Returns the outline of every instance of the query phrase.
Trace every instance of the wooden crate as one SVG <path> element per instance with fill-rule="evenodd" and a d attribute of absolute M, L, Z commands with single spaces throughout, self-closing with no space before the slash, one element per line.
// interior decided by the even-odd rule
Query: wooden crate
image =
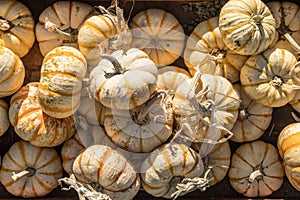
<path fill-rule="evenodd" d="M 210 17 L 218 15 L 220 7 L 227 0 L 212 1 L 214 0 L 169 0 L 165 1 L 161 0 L 120 0 L 120 6 L 124 9 L 126 18 L 134 16 L 138 12 L 150 8 L 161 8 L 175 15 L 184 28 L 186 35 L 189 35 L 195 26 L 200 22 Z M 223 181 L 203 192 L 197 190 L 177 199 L 188 199 L 192 200 L 201 199 L 242 199 L 244 197 L 233 190 L 230 185 L 228 178 L 226 177 Z M 288 104 L 286 106 L 274 109 L 272 122 L 266 132 L 260 139 L 273 144 L 276 145 L 277 137 L 284 126 L 295 121 L 290 114 L 293 110 Z M 40 53 L 36 42 L 33 47 L 27 55 L 22 59 L 26 68 L 26 78 L 24 84 L 30 81 L 39 81 L 39 71 L 43 57 Z M 285 178 L 284 183 L 281 188 L 270 196 L 267 198 L 278 199 L 300 199 L 300 192 L 293 188 L 287 179 Z M 39 1 L 33 0 L 19 0 L 23 3 L 30 9 L 36 22 L 38 21 L 39 14 L 47 7 L 53 4 L 56 0 Z M 0 152 L 2 156 L 4 155 L 12 144 L 20 139 L 14 132 L 11 126 L 8 131 L 0 138 Z M 72 190 L 68 191 L 61 191 L 61 187 L 58 187 L 48 195 L 41 199 L 59 200 L 66 199 L 78 199 L 76 192 Z M 2 185 L 0 185 L 0 199 L 20 199 L 8 193 Z M 110 0 L 80 0 L 93 5 L 101 5 L 106 6 L 110 5 Z M 138 200 L 141 199 L 145 200 L 150 199 L 154 200 L 160 198 L 155 198 L 141 190 L 134 199 Z M 240 145 L 229 140 L 232 152 Z M 180 58 L 173 63 L 184 68 L 184 66 L 182 58 Z M 60 151 L 61 146 L 58 146 L 56 151 Z M 291 1 L 300 4 L 299 0 Z M 8 96 L 5 100 L 10 101 Z M 134 7 L 130 12 L 132 6 Z"/>

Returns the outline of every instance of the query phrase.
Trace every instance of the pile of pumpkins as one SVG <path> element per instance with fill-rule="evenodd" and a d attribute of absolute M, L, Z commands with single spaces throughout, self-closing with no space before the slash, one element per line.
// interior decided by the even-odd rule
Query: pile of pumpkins
<path fill-rule="evenodd" d="M 260 0 L 230 0 L 222 7 L 218 16 L 200 22 L 189 36 L 185 35 L 182 25 L 171 13 L 161 9 L 152 8 L 139 12 L 129 20 L 124 18 L 122 9 L 115 3 L 107 9 L 101 6 L 93 7 L 86 3 L 74 1 L 58 1 L 41 12 L 36 25 L 29 9 L 17 0 L 1 0 L 0 13 L 0 98 L 0 135 L 4 134 L 10 125 L 14 127 L 14 132 L 20 137 L 2 157 L 0 172 L 0 182 L 11 195 L 29 198 L 45 196 L 60 184 L 69 184 L 84 199 L 133 199 L 141 189 L 155 197 L 176 198 L 195 190 L 202 191 L 217 184 L 227 176 L 233 189 L 247 197 L 267 197 L 282 186 L 285 174 L 293 186 L 300 191 L 299 148 L 300 124 L 296 122 L 285 127 L 280 133 L 276 147 L 259 139 L 271 124 L 273 109 L 290 104 L 296 112 L 300 112 L 300 64 L 297 60 L 300 50 L 300 6 L 291 2 L 272 1 L 265 3 Z M 24 84 L 25 68 L 21 59 L 29 52 L 36 40 L 43 58 L 40 71 L 40 81 Z M 242 144 L 232 154 L 228 140 Z M 185 67 L 172 65 L 181 56 Z M 71 177 L 62 177 L 66 173 Z M 60 152 L 55 148 L 61 146 Z"/>

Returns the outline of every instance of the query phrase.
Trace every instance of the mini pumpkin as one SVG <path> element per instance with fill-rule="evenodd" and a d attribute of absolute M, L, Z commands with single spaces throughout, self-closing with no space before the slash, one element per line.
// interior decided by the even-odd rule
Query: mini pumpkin
<path fill-rule="evenodd" d="M 28 141 L 32 144 L 36 146 L 45 147 L 52 147 L 57 146 L 63 143 L 64 141 L 69 139 L 75 132 L 75 120 L 72 116 L 65 118 L 58 119 L 50 116 L 43 112 L 40 104 L 38 98 L 38 82 L 31 82 L 22 87 L 20 90 L 11 97 L 9 111 L 9 119 L 17 135 L 24 140 Z"/>
<path fill-rule="evenodd" d="M 20 89 L 24 81 L 25 75 L 25 68 L 22 61 L 14 52 L 7 48 L 3 46 L 0 46 L 0 98 L 3 97 L 9 96 L 16 92 L 16 91 Z"/>
<path fill-rule="evenodd" d="M 132 42 L 131 46 L 142 50 L 146 52 L 153 61 L 159 66 L 168 65 L 172 63 L 181 56 L 184 47 L 185 41 L 185 36 L 184 31 L 180 23 L 173 14 L 161 9 L 152 8 L 140 12 L 135 15 L 132 19 L 130 25 L 131 30 L 132 28 Z"/>
<path fill-rule="evenodd" d="M 139 174 L 135 171 L 132 165 L 128 162 L 126 158 L 116 151 L 109 147 L 105 145 L 92 145 L 79 154 L 75 160 L 73 164 L 73 172 L 76 177 L 81 181 L 90 184 L 95 183 L 101 186 L 102 190 L 101 192 L 107 195 L 112 199 L 117 200 L 128 200 L 132 199 L 136 195 L 140 188 L 140 178 Z"/>
<path fill-rule="evenodd" d="M 35 28 L 37 41 L 38 41 L 41 54 L 45 56 L 48 52 L 56 47 L 65 45 L 74 47 L 78 49 L 77 41 L 78 33 L 80 28 L 84 22 L 87 18 L 91 17 L 93 11 L 92 7 L 88 4 L 76 1 L 58 1 L 43 10 L 39 17 L 39 21 Z"/>
<path fill-rule="evenodd" d="M 269 126 L 271 122 L 272 118 L 273 109 L 272 107 L 264 106 L 257 102 L 251 99 L 245 92 L 243 88 L 239 82 L 233 85 L 236 90 L 240 96 L 241 102 L 239 110 L 238 118 L 234 126 L 231 130 L 233 132 L 233 136 L 230 139 L 235 142 L 246 142 L 253 141 L 261 137 Z"/>
<path fill-rule="evenodd" d="M 202 175 L 204 169 L 202 161 L 198 153 L 189 147 L 183 144 L 172 143 L 168 143 L 151 152 L 151 153 L 144 161 L 141 166 L 141 172 L 142 185 L 146 192 L 156 197 L 172 198 L 172 194 L 174 194 L 177 190 L 176 186 L 185 178 L 192 178 L 197 177 Z M 184 191 L 181 195 L 185 195 Z"/>
<path fill-rule="evenodd" d="M 276 107 L 284 106 L 293 99 L 296 93 L 297 85 L 299 85 L 299 78 L 296 72 L 296 63 L 297 61 L 294 55 L 287 50 L 283 49 L 275 48 L 271 48 L 260 54 L 252 56 L 246 61 L 245 65 L 241 68 L 240 79 L 241 83 L 247 95 L 252 99 L 265 106 Z"/>
<path fill-rule="evenodd" d="M 276 25 L 275 20 L 270 11 L 263 1 L 259 0 L 230 0 L 222 7 L 219 16 L 219 29 L 224 42 L 228 48 L 237 53 L 243 55 L 251 55 L 258 54 L 266 50 L 273 44 L 276 39 Z"/>
<path fill-rule="evenodd" d="M 220 31 L 218 27 L 219 23 L 219 17 L 213 17 L 198 24 L 188 38 L 186 46 L 184 52 L 184 61 L 190 73 L 193 75 L 195 74 L 196 68 L 201 71 L 202 74 L 209 74 L 218 75 L 222 76 L 226 78 L 231 82 L 235 82 L 239 80 L 239 73 L 241 68 L 244 64 L 248 56 L 240 55 L 232 51 L 225 45 L 221 36 Z"/>
<path fill-rule="evenodd" d="M 277 149 L 271 144 L 259 140 L 249 143 L 245 143 L 238 147 L 232 156 L 231 161 L 231 165 L 228 174 L 229 180 L 232 187 L 238 192 L 242 194 L 247 197 L 265 197 L 271 195 L 275 191 L 279 189 L 283 183 L 284 175 L 284 168 L 282 164 L 279 159 L 279 155 Z"/>
<path fill-rule="evenodd" d="M 6 131 L 8 129 L 10 125 L 8 114 L 8 110 L 9 108 L 7 102 L 2 99 L 0 99 L 0 136 L 2 136 Z"/>
<path fill-rule="evenodd" d="M 289 181 L 292 185 L 293 187 L 299 191 L 300 191 L 300 181 L 299 160 L 299 141 L 298 139 L 300 135 L 300 123 L 291 123 L 283 128 L 281 131 L 279 137 L 278 135 L 277 145 L 280 155 L 284 161 L 285 173 Z"/>
<path fill-rule="evenodd" d="M 82 85 L 82 81 L 84 78 L 87 70 L 87 66 L 86 61 L 83 55 L 78 50 L 73 47 L 65 46 L 61 46 L 53 49 L 44 57 L 41 69 L 41 74 L 39 86 L 38 97 L 41 105 L 44 112 L 53 117 L 58 118 L 65 118 L 70 116 L 74 114 L 78 109 L 80 105 L 80 101 Z"/>
<path fill-rule="evenodd" d="M 98 65 L 94 68 L 90 74 L 90 91 L 94 98 L 102 103 L 106 107 L 116 109 L 131 109 L 144 103 L 153 95 L 156 90 L 157 72 L 157 68 L 153 61 L 149 58 L 147 54 L 140 50 L 135 48 L 128 49 L 128 51 L 118 50 L 101 60 Z"/>
<path fill-rule="evenodd" d="M 30 11 L 24 4 L 18 1 L 14 0 L 1 0 L 0 11 L 0 45 L 11 49 L 14 53 L 20 57 L 24 57 L 29 51 L 33 45 L 35 40 L 34 25 L 34 20 Z"/>
<path fill-rule="evenodd" d="M 0 180 L 2 184 L 8 192 L 16 196 L 27 198 L 32 198 L 45 196 L 58 186 L 58 179 L 62 177 L 63 173 L 60 159 L 54 148 L 37 147 L 32 145 L 28 142 L 22 140 L 13 144 L 3 157 L 2 162 L 0 173 Z"/>
<path fill-rule="evenodd" d="M 292 107 L 298 112 L 300 113 L 300 91 L 297 91 L 296 94 L 292 100 L 292 101 L 289 102 Z"/>

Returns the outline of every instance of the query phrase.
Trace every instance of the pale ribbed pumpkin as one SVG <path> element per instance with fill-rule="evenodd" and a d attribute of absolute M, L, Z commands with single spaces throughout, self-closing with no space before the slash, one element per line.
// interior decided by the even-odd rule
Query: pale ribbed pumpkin
<path fill-rule="evenodd" d="M 300 127 L 300 123 L 291 123 L 282 129 L 279 136 L 278 135 L 277 146 L 280 154 L 284 162 L 284 165 L 287 178 L 294 188 L 300 191 L 300 176 L 299 153 L 299 145 Z"/>
<path fill-rule="evenodd" d="M 66 118 L 59 119 L 51 117 L 43 112 L 40 104 L 38 100 L 38 82 L 32 82 L 24 86 L 16 93 L 12 97 L 10 101 L 9 114 L 9 119 L 15 131 L 18 136 L 36 146 L 47 147 L 52 147 L 57 146 L 63 143 L 64 141 L 69 139 L 75 132 L 75 121 L 73 116 Z"/>
<path fill-rule="evenodd" d="M 266 4 L 269 8 L 276 22 L 277 38 L 275 46 L 272 47 L 277 48 L 281 48 L 289 50 L 292 53 L 296 56 L 297 56 L 297 51 L 299 51 L 300 49 L 296 50 L 293 46 L 293 42 L 300 44 L 300 26 L 299 22 L 300 18 L 300 9 L 298 5 L 298 4 L 292 2 L 284 1 L 271 1 L 266 3 Z M 290 37 L 286 36 L 287 33 Z"/>
<path fill-rule="evenodd" d="M 94 16 L 89 17 L 84 23 L 81 27 L 78 34 L 78 45 L 79 49 L 85 57 L 87 61 L 88 65 L 90 71 L 96 66 L 102 58 L 101 55 L 104 54 L 109 54 L 119 49 L 125 50 L 129 48 L 132 38 L 131 33 L 123 16 L 122 10 L 116 6 L 116 15 L 109 12 L 105 9 L 101 7 L 98 7 L 105 13 Z"/>
<path fill-rule="evenodd" d="M 251 55 L 258 54 L 269 48 L 273 44 L 276 37 L 276 27 L 275 20 L 270 11 L 268 7 L 260 0 L 230 0 L 222 7 L 219 16 L 219 29 L 224 42 L 228 48 L 237 53 L 243 55 Z"/>
<path fill-rule="evenodd" d="M 258 140 L 250 143 L 245 143 L 238 147 L 232 156 L 231 161 L 231 165 L 228 174 L 229 180 L 232 187 L 238 192 L 242 194 L 247 197 L 265 197 L 271 195 L 275 191 L 279 189 L 283 183 L 284 175 L 285 175 L 284 170 L 283 164 L 279 161 L 279 155 L 277 150 L 272 144 L 266 143 Z"/>
<path fill-rule="evenodd" d="M 8 152 L 4 155 L 0 172 L 0 180 L 2 184 L 8 192 L 16 196 L 27 198 L 32 198 L 45 196 L 58 186 L 58 179 L 62 177 L 63 173 L 60 159 L 54 148 L 36 147 L 27 142 L 21 140 L 13 144 L 10 148 Z"/>
<path fill-rule="evenodd" d="M 156 197 L 171 198 L 172 194 L 176 191 L 177 184 L 181 183 L 182 179 L 187 178 L 192 178 L 196 177 L 201 176 L 204 170 L 203 163 L 198 153 L 189 147 L 183 144 L 169 143 L 154 150 L 144 161 L 141 166 L 141 171 L 142 185 L 146 192 Z M 184 191 L 181 195 L 185 195 Z"/>
<path fill-rule="evenodd" d="M 132 48 L 127 51 L 119 50 L 101 60 L 98 65 L 94 68 L 90 74 L 90 91 L 94 98 L 102 103 L 105 107 L 116 109 L 131 109 L 144 103 L 151 97 L 156 90 L 157 72 L 157 68 L 153 61 L 149 58 L 147 54 L 140 50 L 135 48 Z"/>
<path fill-rule="evenodd" d="M 8 129 L 10 125 L 10 123 L 8 115 L 8 109 L 9 109 L 8 105 L 5 100 L 0 99 L 0 136 L 2 136 L 6 131 Z"/>
<path fill-rule="evenodd" d="M 9 49 L 5 47 L 0 46 L 0 98 L 3 97 L 9 96 L 16 92 L 19 88 L 20 89 L 24 81 L 25 75 L 25 69 L 22 61 L 14 52 Z"/>
<path fill-rule="evenodd" d="M 160 66 L 164 65 L 168 65 L 172 63 L 181 56 L 184 46 L 185 40 L 185 36 L 184 31 L 181 25 L 177 19 L 170 13 L 164 10 L 152 8 L 138 13 L 133 17 L 130 24 L 130 28 L 132 29 L 132 42 L 131 46 L 142 50 L 146 52 L 156 65 Z"/>
<path fill-rule="evenodd" d="M 233 85 L 236 91 L 239 93 L 241 101 L 238 118 L 234 126 L 231 131 L 233 132 L 233 136 L 230 139 L 235 142 L 240 142 L 253 141 L 261 137 L 269 126 L 271 122 L 273 109 L 272 107 L 264 106 L 253 100 L 246 94 L 243 88 L 239 82 Z"/>
<path fill-rule="evenodd" d="M 68 117 L 72 115 L 78 110 L 80 103 L 81 92 L 82 86 L 82 81 L 85 76 L 87 70 L 87 66 L 86 61 L 83 55 L 78 50 L 73 47 L 64 46 L 60 46 L 53 49 L 44 57 L 41 69 L 41 75 L 39 87 L 38 97 L 41 105 L 44 112 L 53 117 L 58 118 L 64 118 Z"/>
<path fill-rule="evenodd" d="M 252 56 L 246 61 L 245 65 L 241 68 L 240 79 L 241 83 L 247 95 L 252 99 L 265 106 L 276 107 L 283 106 L 289 102 L 293 99 L 296 93 L 296 88 L 299 83 L 299 78 L 296 73 L 296 59 L 294 55 L 287 50 L 275 48 L 271 48 L 260 54 Z"/>
<path fill-rule="evenodd" d="M 292 101 L 289 102 L 292 107 L 298 112 L 300 113 L 300 91 L 297 91 L 296 94 L 292 100 Z"/>
<path fill-rule="evenodd" d="M 24 57 L 29 51 L 33 45 L 35 40 L 34 25 L 34 20 L 30 11 L 24 4 L 18 1 L 14 0 L 1 0 L 0 11 L 0 46 L 4 46 L 10 49 L 17 55 L 20 57 Z"/>
<path fill-rule="evenodd" d="M 222 76 L 226 78 L 231 82 L 235 82 L 239 80 L 239 73 L 241 68 L 244 64 L 248 56 L 239 55 L 230 50 L 224 43 L 222 38 L 218 27 L 219 19 L 218 17 L 213 17 L 198 24 L 188 38 L 186 46 L 184 52 L 184 61 L 190 73 L 194 76 L 196 69 L 199 69 L 202 74 L 209 74 L 218 75 Z"/>
<path fill-rule="evenodd" d="M 133 109 L 129 110 L 120 110 L 112 109 L 106 112 L 104 120 L 104 126 L 107 134 L 110 139 L 118 146 L 126 150 L 133 152 L 151 152 L 157 147 L 161 145 L 168 140 L 171 135 L 173 131 L 173 118 L 172 101 L 171 96 L 165 96 L 162 94 L 163 96 L 156 95 L 145 103 Z"/>
<path fill-rule="evenodd" d="M 70 46 L 78 48 L 77 42 L 77 38 L 79 29 L 87 18 L 91 16 L 93 12 L 92 6 L 88 4 L 76 1 L 58 1 L 43 10 L 39 17 L 39 21 L 35 28 L 37 41 L 38 41 L 41 54 L 44 56 L 51 50 L 59 46 Z"/>
<path fill-rule="evenodd" d="M 75 160 L 73 164 L 73 172 L 76 177 L 81 181 L 92 184 L 92 183 L 97 184 L 101 186 L 101 192 L 107 195 L 112 199 L 117 200 L 131 200 L 136 195 L 140 188 L 140 178 L 139 174 L 135 171 L 132 165 L 128 162 L 126 158 L 119 153 L 108 146 L 104 145 L 92 145 L 79 154 Z"/>

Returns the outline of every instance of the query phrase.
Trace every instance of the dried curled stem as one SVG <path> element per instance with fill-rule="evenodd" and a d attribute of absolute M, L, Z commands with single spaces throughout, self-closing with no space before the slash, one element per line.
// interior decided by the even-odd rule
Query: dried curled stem
<path fill-rule="evenodd" d="M 45 29 L 50 32 L 56 33 L 63 39 L 65 39 L 69 41 L 74 41 L 75 43 L 76 39 L 77 41 L 76 36 L 72 36 L 72 34 L 65 32 L 61 30 L 57 27 L 57 25 L 52 22 L 46 17 L 45 20 Z M 76 38 L 73 38 L 74 37 Z"/>
<path fill-rule="evenodd" d="M 59 183 L 62 188 L 62 190 L 69 191 L 67 190 L 73 189 L 77 192 L 80 200 L 112 200 L 109 196 L 100 192 L 95 190 L 92 186 L 88 184 L 84 184 L 77 181 L 74 175 L 75 174 L 71 174 L 70 177 L 65 177 L 58 180 Z M 63 187 L 63 182 L 68 185 L 70 186 L 68 187 Z"/>
<path fill-rule="evenodd" d="M 11 27 L 9 21 L 4 19 L 0 19 L 0 30 L 3 31 L 8 31 Z"/>

